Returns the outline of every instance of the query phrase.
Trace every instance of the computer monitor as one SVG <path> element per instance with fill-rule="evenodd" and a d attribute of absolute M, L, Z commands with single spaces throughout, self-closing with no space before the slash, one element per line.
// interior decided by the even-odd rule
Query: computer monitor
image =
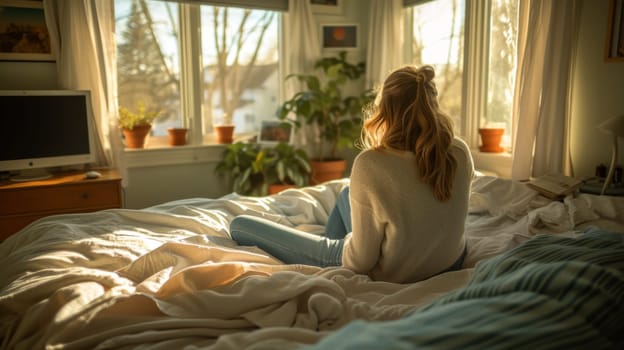
<path fill-rule="evenodd" d="M 90 95 L 90 91 L 68 90 L 0 90 L 0 171 L 12 173 L 11 179 L 15 181 L 26 181 L 43 179 L 51 176 L 50 168 L 92 163 L 95 159 L 93 125 L 93 115 Z"/>

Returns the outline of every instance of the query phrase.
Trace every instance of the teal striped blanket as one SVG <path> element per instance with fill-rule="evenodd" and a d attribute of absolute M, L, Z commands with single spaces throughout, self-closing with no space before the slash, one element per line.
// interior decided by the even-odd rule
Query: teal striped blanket
<path fill-rule="evenodd" d="M 388 322 L 372 322 L 356 321 L 324 339 L 311 348 L 318 349 L 570 349 L 624 349 L 624 234 L 604 232 L 593 229 L 573 238 L 551 235 L 539 235 L 510 251 L 480 263 L 476 268 L 473 278 L 464 288 L 448 294 L 402 319 Z"/>

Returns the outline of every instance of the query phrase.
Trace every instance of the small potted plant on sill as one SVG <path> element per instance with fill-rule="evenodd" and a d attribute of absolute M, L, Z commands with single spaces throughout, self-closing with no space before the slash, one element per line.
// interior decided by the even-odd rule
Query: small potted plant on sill
<path fill-rule="evenodd" d="M 504 148 L 501 145 L 502 138 L 506 129 L 493 125 L 492 126 L 488 126 L 478 129 L 481 140 L 481 145 L 478 149 L 482 152 L 491 153 L 499 153 L 504 152 Z"/>
<path fill-rule="evenodd" d="M 145 144 L 146 138 L 150 131 L 154 120 L 159 117 L 161 111 L 148 110 L 143 102 L 139 101 L 137 104 L 137 111 L 133 112 L 122 106 L 119 107 L 119 113 L 118 120 L 119 124 L 122 129 L 126 143 L 126 147 L 131 148 L 144 148 Z"/>
<path fill-rule="evenodd" d="M 362 114 L 363 107 L 374 101 L 375 93 L 371 90 L 367 90 L 357 95 L 344 95 L 345 84 L 357 81 L 365 72 L 365 63 L 350 64 L 346 59 L 346 52 L 342 51 L 335 57 L 323 57 L 315 63 L 315 69 L 320 69 L 322 74 L 290 74 L 286 79 L 296 78 L 305 84 L 306 90 L 298 92 L 280 106 L 277 112 L 278 119 L 292 123 L 295 129 L 300 129 L 305 125 L 313 127 L 306 133 L 319 133 L 314 142 L 311 159 L 312 167 L 311 183 L 316 184 L 329 180 L 342 177 L 346 168 L 346 161 L 337 157 L 337 150 L 352 147 L 361 134 Z M 329 144 L 329 152 L 323 148 Z"/>
<path fill-rule="evenodd" d="M 224 144 L 230 144 L 233 142 L 234 126 L 231 116 L 227 114 L 223 114 L 220 122 L 213 125 L 214 130 L 216 135 L 217 143 Z"/>
<path fill-rule="evenodd" d="M 232 187 L 234 192 L 244 195 L 262 196 L 276 193 L 288 187 L 297 186 L 301 187 L 308 184 L 310 170 L 310 164 L 306 153 L 302 149 L 298 149 L 289 144 L 282 142 L 277 144 L 273 147 L 262 147 L 256 143 L 249 143 L 238 142 L 228 145 L 222 154 L 222 158 L 215 168 L 216 174 L 227 175 L 233 179 Z"/>
<path fill-rule="evenodd" d="M 186 128 L 179 127 L 176 127 L 172 128 L 168 128 L 168 135 L 169 145 L 173 146 L 177 146 L 186 145 L 187 141 L 187 137 L 188 129 Z"/>

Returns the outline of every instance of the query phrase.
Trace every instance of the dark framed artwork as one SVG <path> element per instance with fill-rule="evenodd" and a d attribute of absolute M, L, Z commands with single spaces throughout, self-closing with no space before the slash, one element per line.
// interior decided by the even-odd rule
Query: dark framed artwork
<path fill-rule="evenodd" d="M 54 61 L 54 57 L 51 49 L 49 33 L 46 25 L 42 1 L 26 0 L 2 0 L 0 3 L 0 60 L 17 61 Z"/>
<path fill-rule="evenodd" d="M 322 49 L 336 49 L 340 50 L 351 49 L 358 49 L 358 26 L 355 24 L 323 24 L 321 27 L 321 31 Z"/>
<path fill-rule="evenodd" d="M 609 0 L 608 25 L 605 53 L 605 61 L 612 62 L 619 61 L 624 62 L 624 0 Z"/>
<path fill-rule="evenodd" d="M 341 3 L 345 0 L 310 0 L 311 7 L 313 12 L 319 14 L 323 14 L 338 15 L 342 14 L 342 8 L 343 4 Z"/>

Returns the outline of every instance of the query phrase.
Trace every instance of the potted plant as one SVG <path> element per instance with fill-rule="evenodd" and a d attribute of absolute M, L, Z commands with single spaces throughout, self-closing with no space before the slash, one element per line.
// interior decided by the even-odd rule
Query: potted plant
<path fill-rule="evenodd" d="M 273 147 L 263 147 L 255 143 L 236 142 L 227 146 L 222 154 L 222 158 L 215 168 L 217 174 L 230 176 L 233 180 L 233 191 L 240 194 L 261 196 L 278 192 L 284 188 L 275 185 L 304 186 L 308 183 L 308 177 L 310 173 L 310 164 L 305 151 L 296 148 L 289 144 L 282 142 Z"/>
<path fill-rule="evenodd" d="M 122 129 L 126 143 L 127 148 L 143 148 L 145 144 L 145 140 L 151 129 L 153 121 L 162 113 L 159 111 L 151 111 L 147 109 L 142 101 L 137 102 L 137 111 L 133 112 L 122 106 L 119 107 L 119 113 L 118 120 L 119 124 Z"/>
<path fill-rule="evenodd" d="M 308 184 L 311 171 L 311 166 L 306 152 L 302 149 L 295 148 L 290 144 L 283 142 L 279 142 L 275 147 L 262 149 L 260 155 L 257 159 L 261 164 L 265 180 L 268 185 L 268 193 L 272 194 L 280 192 L 285 189 L 291 187 L 300 187 Z"/>
<path fill-rule="evenodd" d="M 174 128 L 169 128 L 167 129 L 168 133 L 168 137 L 169 145 L 173 146 L 177 146 L 186 145 L 187 141 L 187 136 L 188 130 L 187 128 L 177 127 L 172 127 Z"/>
<path fill-rule="evenodd" d="M 262 185 L 264 180 L 261 172 L 257 172 L 252 166 L 258 155 L 259 147 L 257 144 L 251 143 L 236 142 L 227 146 L 222 153 L 221 159 L 215 168 L 215 172 L 220 175 L 228 175 L 232 180 L 233 191 L 240 194 L 245 195 L 260 194 Z"/>
<path fill-rule="evenodd" d="M 213 125 L 216 135 L 217 143 L 224 144 L 229 144 L 233 142 L 234 126 L 231 116 L 227 114 L 223 114 L 220 122 Z"/>
<path fill-rule="evenodd" d="M 310 74 L 290 74 L 286 79 L 296 78 L 305 84 L 306 90 L 298 92 L 279 107 L 277 115 L 280 120 L 291 122 L 297 130 L 304 125 L 312 126 L 314 131 L 318 132 L 318 142 L 315 142 L 312 158 L 312 183 L 319 183 L 332 179 L 342 177 L 346 168 L 346 161 L 337 157 L 337 150 L 344 148 L 352 148 L 361 131 L 361 117 L 363 107 L 374 100 L 374 94 L 371 90 L 367 90 L 358 95 L 345 95 L 344 91 L 347 83 L 357 81 L 365 73 L 365 65 L 363 61 L 353 65 L 346 60 L 346 52 L 342 51 L 335 57 L 325 57 L 318 60 L 315 64 L 315 69 L 321 70 L 322 75 Z M 338 167 L 336 174 L 330 175 L 323 174 L 334 166 Z M 324 149 L 325 145 L 329 145 L 329 150 Z"/>
<path fill-rule="evenodd" d="M 504 148 L 500 146 L 505 130 L 504 128 L 494 127 L 485 127 L 478 130 L 481 138 L 481 145 L 478 149 L 482 152 L 495 153 L 499 153 L 504 152 Z"/>

